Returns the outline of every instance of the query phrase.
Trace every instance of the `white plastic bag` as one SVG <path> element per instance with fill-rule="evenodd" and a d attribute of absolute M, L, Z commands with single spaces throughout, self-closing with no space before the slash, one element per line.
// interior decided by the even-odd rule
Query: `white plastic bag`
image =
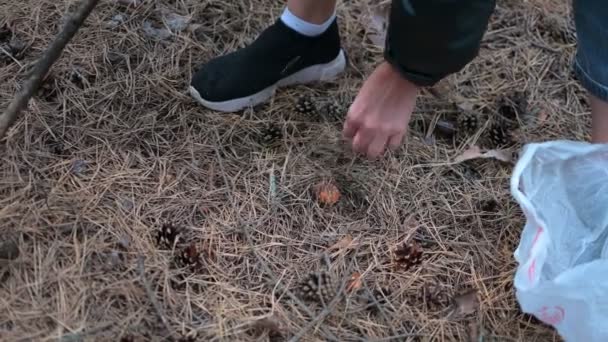
<path fill-rule="evenodd" d="M 519 265 L 515 275 L 516 297 L 523 311 L 554 327 L 566 341 L 605 342 L 608 338 L 608 145 L 595 145 L 582 142 L 564 141 L 553 141 L 525 146 L 514 170 L 511 180 L 511 192 L 525 213 L 526 221 L 519 245 L 514 254 Z"/>

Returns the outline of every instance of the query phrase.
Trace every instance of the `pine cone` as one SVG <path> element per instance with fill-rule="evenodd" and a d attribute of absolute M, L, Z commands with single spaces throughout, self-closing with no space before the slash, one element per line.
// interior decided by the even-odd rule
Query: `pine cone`
<path fill-rule="evenodd" d="M 479 127 L 479 120 L 478 116 L 474 113 L 465 113 L 459 117 L 458 126 L 459 126 L 459 130 L 468 135 L 473 133 L 476 132 Z"/>
<path fill-rule="evenodd" d="M 489 131 L 489 136 L 492 146 L 496 148 L 504 147 L 512 144 L 512 140 L 508 133 L 507 134 L 507 129 L 504 125 L 500 124 L 494 124 Z"/>
<path fill-rule="evenodd" d="M 419 243 L 415 241 L 410 241 L 412 242 L 407 242 L 400 246 L 395 250 L 395 262 L 405 271 L 409 270 L 412 267 L 421 264 L 423 252 L 422 248 Z"/>
<path fill-rule="evenodd" d="M 424 303 L 426 307 L 429 311 L 436 312 L 444 310 L 449 307 L 451 300 L 449 295 L 439 284 L 435 283 L 424 284 L 422 291 L 420 300 Z"/>
<path fill-rule="evenodd" d="M 525 114 L 528 109 L 528 96 L 527 92 L 523 91 L 514 92 L 514 93 L 507 97 L 503 97 L 499 100 L 498 111 L 501 116 L 505 119 L 512 122 L 522 118 Z"/>
<path fill-rule="evenodd" d="M 327 119 L 333 120 L 337 120 L 342 119 L 344 112 L 342 106 L 334 102 L 329 102 L 324 106 L 323 111 L 323 112 Z"/>
<path fill-rule="evenodd" d="M 381 288 L 374 289 L 372 292 L 373 300 L 372 298 L 368 298 L 368 307 L 367 305 L 368 310 L 372 311 L 373 312 L 377 312 L 378 310 L 378 306 L 382 306 L 387 304 L 387 299 L 392 293 L 392 292 L 389 288 L 379 287 Z"/>
<path fill-rule="evenodd" d="M 13 33 L 9 26 L 5 23 L 4 25 L 0 27 L 0 42 L 7 41 L 9 41 L 13 34 Z"/>
<path fill-rule="evenodd" d="M 283 136 L 281 128 L 274 124 L 269 124 L 262 130 L 260 138 L 260 143 L 266 146 L 272 146 L 278 143 Z"/>
<path fill-rule="evenodd" d="M 180 234 L 180 230 L 171 223 L 165 222 L 158 231 L 156 235 L 156 241 L 158 246 L 168 248 L 172 248 L 175 242 Z"/>
<path fill-rule="evenodd" d="M 301 113 L 306 114 L 310 114 L 316 111 L 316 105 L 314 101 L 310 96 L 305 95 L 301 97 L 300 97 L 295 107 L 296 110 Z"/>
<path fill-rule="evenodd" d="M 202 258 L 201 252 L 196 243 L 192 243 L 180 251 L 180 252 L 177 256 L 177 263 L 179 267 L 192 267 L 197 268 L 201 266 Z"/>
<path fill-rule="evenodd" d="M 58 92 L 55 83 L 55 79 L 52 75 L 48 75 L 40 86 L 37 92 L 37 96 L 45 101 L 51 102 L 57 99 Z"/>
<path fill-rule="evenodd" d="M 299 283 L 297 290 L 298 296 L 305 300 L 319 302 L 324 304 L 328 304 L 335 297 L 337 290 L 336 284 L 328 273 L 324 272 L 314 272 L 311 273 Z"/>

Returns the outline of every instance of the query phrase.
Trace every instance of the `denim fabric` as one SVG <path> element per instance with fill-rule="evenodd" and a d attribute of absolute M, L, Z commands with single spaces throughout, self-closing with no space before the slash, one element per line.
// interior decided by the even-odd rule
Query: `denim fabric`
<path fill-rule="evenodd" d="M 581 83 L 590 93 L 603 100 L 608 102 L 608 0 L 574 0 L 574 16 L 577 34 L 578 45 L 576 56 L 574 62 L 574 70 Z"/>

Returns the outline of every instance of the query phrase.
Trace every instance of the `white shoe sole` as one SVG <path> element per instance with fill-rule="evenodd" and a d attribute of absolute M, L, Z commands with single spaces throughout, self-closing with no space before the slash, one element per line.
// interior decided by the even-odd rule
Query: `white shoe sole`
<path fill-rule="evenodd" d="M 336 58 L 329 63 L 311 66 L 301 70 L 285 78 L 253 95 L 221 102 L 206 101 L 194 87 L 190 86 L 189 90 L 192 97 L 203 106 L 213 110 L 224 112 L 234 112 L 263 103 L 270 99 L 279 87 L 283 87 L 298 84 L 305 84 L 317 81 L 329 81 L 333 79 L 345 69 L 346 65 L 346 58 L 342 49 Z"/>

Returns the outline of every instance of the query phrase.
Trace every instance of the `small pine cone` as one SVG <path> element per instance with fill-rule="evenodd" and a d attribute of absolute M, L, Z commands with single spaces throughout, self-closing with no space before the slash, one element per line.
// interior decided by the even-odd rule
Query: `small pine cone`
<path fill-rule="evenodd" d="M 180 230 L 175 226 L 171 223 L 165 222 L 158 231 L 156 235 L 156 242 L 159 247 L 172 248 L 175 242 L 180 234 Z"/>
<path fill-rule="evenodd" d="M 84 75 L 84 71 L 79 68 L 75 68 L 73 69 L 67 73 L 67 77 L 70 81 L 72 83 L 81 89 L 85 87 L 86 81 L 87 81 L 85 76 Z"/>
<path fill-rule="evenodd" d="M 498 107 L 498 111 L 501 116 L 505 119 L 512 122 L 522 118 L 526 113 L 528 109 L 528 93 L 524 91 L 517 91 L 507 97 L 503 97 L 499 100 Z"/>
<path fill-rule="evenodd" d="M 404 243 L 395 250 L 395 261 L 403 270 L 407 271 L 412 267 L 421 264 L 422 260 L 423 251 L 421 246 L 418 242 L 414 241 Z"/>
<path fill-rule="evenodd" d="M 48 147 L 50 152 L 55 155 L 60 155 L 58 156 L 64 155 L 65 151 L 65 147 L 64 143 L 60 140 L 59 140 L 52 137 L 47 141 L 47 145 Z"/>
<path fill-rule="evenodd" d="M 8 41 L 13 34 L 13 33 L 8 24 L 6 22 L 4 25 L 0 27 L 0 41 Z"/>
<path fill-rule="evenodd" d="M 177 257 L 176 261 L 179 267 L 192 267 L 196 268 L 201 265 L 202 257 L 201 252 L 196 243 L 192 243 L 181 250 Z"/>
<path fill-rule="evenodd" d="M 58 92 L 55 84 L 55 80 L 52 75 L 48 75 L 40 86 L 37 92 L 37 96 L 43 100 L 51 102 L 57 99 Z"/>
<path fill-rule="evenodd" d="M 424 285 L 422 291 L 420 300 L 424 303 L 426 307 L 429 311 L 436 312 L 444 310 L 449 307 L 451 300 L 448 293 L 437 283 L 430 283 Z"/>
<path fill-rule="evenodd" d="M 335 297 L 337 290 L 336 284 L 328 273 L 324 272 L 314 272 L 311 273 L 299 283 L 297 290 L 298 295 L 303 299 L 309 301 L 314 301 L 327 304 Z"/>
<path fill-rule="evenodd" d="M 512 140 L 508 133 L 507 134 L 507 130 L 503 125 L 499 124 L 495 124 L 490 128 L 489 133 L 489 137 L 493 147 L 504 147 L 512 144 Z"/>
<path fill-rule="evenodd" d="M 373 312 L 379 311 L 378 310 L 378 306 L 382 306 L 386 304 L 387 304 L 387 299 L 392 293 L 391 289 L 381 287 L 380 288 L 374 289 L 372 292 L 372 298 L 368 298 L 368 304 L 367 309 Z"/>
<path fill-rule="evenodd" d="M 278 143 L 283 136 L 281 128 L 274 124 L 269 124 L 262 130 L 260 138 L 260 143 L 266 146 L 272 146 Z"/>
<path fill-rule="evenodd" d="M 334 102 L 330 102 L 325 105 L 323 109 L 323 112 L 327 119 L 332 120 L 342 119 L 344 112 L 342 106 Z"/>
<path fill-rule="evenodd" d="M 296 104 L 295 109 L 299 112 L 305 114 L 310 114 L 315 112 L 317 108 L 316 109 L 316 105 L 314 101 L 311 97 L 305 95 L 305 96 L 300 97 L 297 103 Z"/>
<path fill-rule="evenodd" d="M 459 130 L 466 134 L 471 134 L 475 132 L 479 127 L 479 120 L 478 116 L 474 113 L 465 113 L 459 117 L 459 123 L 458 121 L 459 129 Z"/>

